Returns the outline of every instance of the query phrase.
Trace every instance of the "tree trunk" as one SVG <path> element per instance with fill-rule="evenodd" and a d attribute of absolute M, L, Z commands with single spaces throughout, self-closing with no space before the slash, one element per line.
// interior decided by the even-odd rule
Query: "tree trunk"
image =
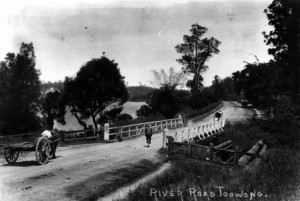
<path fill-rule="evenodd" d="M 84 129 L 87 129 L 87 126 L 85 122 L 81 119 L 80 118 L 77 113 L 77 112 L 73 110 L 73 111 L 70 112 L 75 116 L 75 117 L 80 125 L 84 127 Z"/>
<path fill-rule="evenodd" d="M 98 126 L 96 120 L 96 114 L 94 117 L 92 114 L 92 117 L 94 125 L 95 130 L 99 129 L 98 128 Z"/>

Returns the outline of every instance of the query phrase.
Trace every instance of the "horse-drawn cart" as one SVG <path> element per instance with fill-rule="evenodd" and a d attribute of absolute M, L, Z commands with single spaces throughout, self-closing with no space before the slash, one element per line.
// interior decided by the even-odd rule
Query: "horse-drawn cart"
<path fill-rule="evenodd" d="M 223 118 L 223 112 L 219 111 L 218 111 L 214 114 L 213 119 L 213 121 L 220 121 L 221 118 Z"/>
<path fill-rule="evenodd" d="M 4 154 L 6 161 L 10 164 L 12 164 L 16 162 L 19 156 L 20 152 L 31 151 L 35 151 L 36 159 L 39 164 L 46 164 L 48 161 L 50 156 L 55 156 L 56 147 L 58 142 L 58 138 L 54 137 L 55 138 L 48 138 L 48 137 L 44 135 L 42 136 L 37 138 L 32 142 L 26 142 L 13 144 L 5 146 L 4 147 Z"/>

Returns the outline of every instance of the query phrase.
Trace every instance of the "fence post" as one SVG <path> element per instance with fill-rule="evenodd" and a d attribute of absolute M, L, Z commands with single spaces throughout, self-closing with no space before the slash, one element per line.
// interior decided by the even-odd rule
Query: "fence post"
<path fill-rule="evenodd" d="M 212 143 L 210 143 L 210 162 L 213 162 L 213 156 L 214 144 Z"/>
<path fill-rule="evenodd" d="M 224 117 L 222 121 L 222 117 L 221 119 L 221 127 L 223 128 L 225 125 L 225 119 Z"/>
<path fill-rule="evenodd" d="M 109 124 L 107 123 L 105 123 L 104 128 L 104 140 L 109 141 Z"/>
<path fill-rule="evenodd" d="M 178 118 L 179 116 L 181 126 L 183 126 L 183 122 L 182 115 L 178 115 Z M 178 127 L 180 126 L 175 126 Z"/>
<path fill-rule="evenodd" d="M 167 153 L 169 157 L 172 153 L 173 151 L 173 144 L 174 138 L 171 136 L 166 137 L 168 138 L 168 150 Z"/>
<path fill-rule="evenodd" d="M 163 132 L 163 137 L 162 144 L 162 148 L 166 148 L 166 141 L 168 134 L 169 130 L 168 129 L 164 129 Z"/>
<path fill-rule="evenodd" d="M 235 146 L 235 152 L 234 161 L 234 165 L 236 165 L 238 161 L 238 154 L 239 146 Z"/>

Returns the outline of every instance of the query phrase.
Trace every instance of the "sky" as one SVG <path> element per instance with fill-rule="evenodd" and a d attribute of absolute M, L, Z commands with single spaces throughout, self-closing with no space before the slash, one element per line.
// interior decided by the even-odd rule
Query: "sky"
<path fill-rule="evenodd" d="M 190 34 L 191 25 L 196 23 L 209 29 L 203 37 L 214 37 L 221 41 L 219 48 L 220 53 L 214 55 L 207 63 L 209 69 L 203 74 L 205 87 L 211 85 L 214 75 L 224 78 L 238 70 L 242 70 L 246 62 L 255 62 L 255 54 L 260 62 L 268 62 L 271 58 L 267 52 L 268 48 L 265 44 L 262 32 L 272 30 L 263 11 L 272 2 L 268 0 L 164 0 L 114 0 L 110 1 L 94 0 L 76 0 L 72 1 L 60 0 L 45 1 L 31 0 L 12 0 L 0 3 L 0 23 L 1 27 L 0 40 L 0 61 L 4 60 L 6 52 L 18 52 L 21 42 L 33 43 L 36 56 L 36 68 L 40 69 L 41 74 L 40 78 L 43 82 L 64 80 L 65 76 L 75 76 L 79 68 L 92 58 L 102 57 L 104 51 L 107 57 L 114 60 L 118 65 L 122 74 L 129 86 L 142 84 L 149 85 L 153 79 L 151 70 L 168 69 L 173 66 L 177 71 L 181 71 L 181 66 L 176 60 L 182 56 L 175 51 L 175 46 L 183 42 L 183 35 Z"/>

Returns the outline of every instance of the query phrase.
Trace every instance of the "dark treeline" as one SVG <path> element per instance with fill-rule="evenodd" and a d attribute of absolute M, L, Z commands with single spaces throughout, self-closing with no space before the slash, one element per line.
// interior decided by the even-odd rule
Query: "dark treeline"
<path fill-rule="evenodd" d="M 153 90 L 154 88 L 147 86 L 127 86 L 127 88 L 129 95 L 129 101 L 140 102 L 146 101 L 147 100 L 149 95 Z M 41 85 L 41 92 L 45 92 L 50 89 L 53 88 L 54 90 L 63 91 L 64 86 L 64 82 L 62 81 L 53 82 L 47 81 L 49 82 L 43 83 Z"/>

